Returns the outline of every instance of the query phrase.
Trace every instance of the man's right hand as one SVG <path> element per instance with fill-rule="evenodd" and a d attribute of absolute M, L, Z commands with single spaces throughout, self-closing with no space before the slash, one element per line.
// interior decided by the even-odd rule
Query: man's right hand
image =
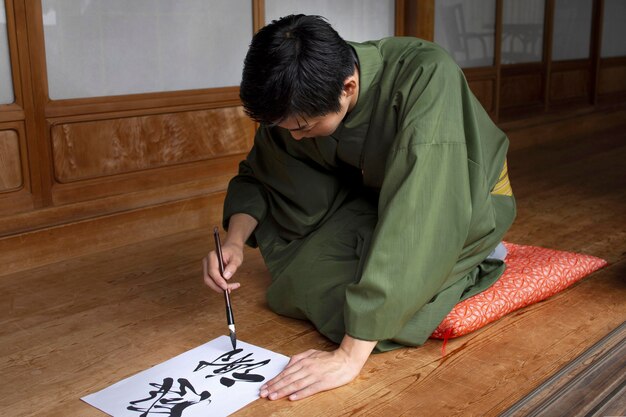
<path fill-rule="evenodd" d="M 203 260 L 204 280 L 205 284 L 215 291 L 220 293 L 225 290 L 231 291 L 240 287 L 240 283 L 229 281 L 243 262 L 243 247 L 232 243 L 225 243 L 222 247 L 222 253 L 224 264 L 224 276 L 220 275 L 218 259 L 216 251 L 211 251 Z"/>
<path fill-rule="evenodd" d="M 215 251 L 211 251 L 203 260 L 204 283 L 216 292 L 229 291 L 239 288 L 240 284 L 236 282 L 229 282 L 243 262 L 243 250 L 245 242 L 251 235 L 255 229 L 258 223 L 256 219 L 249 215 L 244 213 L 238 213 L 231 216 L 229 223 L 229 229 L 228 234 L 222 246 L 222 253 L 224 264 L 224 277 L 220 273 L 217 255 Z"/>

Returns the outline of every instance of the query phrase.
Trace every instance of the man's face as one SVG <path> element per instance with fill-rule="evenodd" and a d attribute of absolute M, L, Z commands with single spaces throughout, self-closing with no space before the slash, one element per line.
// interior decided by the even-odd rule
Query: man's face
<path fill-rule="evenodd" d="M 349 99 L 346 94 L 342 94 L 340 101 L 341 109 L 336 113 L 330 113 L 323 116 L 311 117 L 293 116 L 286 119 L 277 126 L 288 129 L 295 140 L 300 140 L 304 138 L 310 138 L 322 136 L 329 136 L 333 134 L 347 113 L 349 105 Z"/>
<path fill-rule="evenodd" d="M 314 117 L 292 116 L 279 123 L 278 126 L 289 130 L 292 136 L 296 140 L 300 140 L 304 138 L 310 138 L 322 136 L 330 136 L 335 132 L 347 113 L 355 107 L 358 99 L 359 84 L 359 73 L 356 68 L 354 74 L 350 76 L 345 80 L 343 89 L 340 98 L 340 110 L 336 113 L 330 113 L 326 115 Z"/>

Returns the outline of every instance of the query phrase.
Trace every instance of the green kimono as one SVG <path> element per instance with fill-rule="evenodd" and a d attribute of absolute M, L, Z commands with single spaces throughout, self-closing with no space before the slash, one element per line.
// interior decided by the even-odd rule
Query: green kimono
<path fill-rule="evenodd" d="M 514 196 L 492 193 L 505 164 L 508 140 L 487 115 L 470 90 L 461 70 L 439 46 L 414 38 L 389 38 L 373 42 L 351 44 L 357 54 L 360 86 L 357 103 L 332 136 L 295 141 L 286 129 L 260 126 L 248 158 L 240 164 L 239 174 L 230 182 L 224 209 L 224 227 L 234 213 L 247 213 L 260 221 L 248 244 L 259 247 L 273 279 L 267 294 L 269 307 L 280 314 L 311 321 L 320 332 L 339 344 L 345 333 L 360 340 L 378 340 L 378 351 L 423 344 L 456 303 L 489 287 L 504 271 L 504 262 L 486 258 L 499 242 L 516 217 Z"/>

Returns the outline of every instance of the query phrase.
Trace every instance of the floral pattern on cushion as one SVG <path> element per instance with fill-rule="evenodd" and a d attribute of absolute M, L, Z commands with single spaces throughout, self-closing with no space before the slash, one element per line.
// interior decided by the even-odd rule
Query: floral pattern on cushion
<path fill-rule="evenodd" d="M 480 328 L 500 318 L 509 313 L 552 296 L 593 272 L 608 264 L 605 260 L 592 256 L 532 246 L 520 245 L 504 242 L 508 252 L 506 260 L 507 268 L 499 280 L 486 290 L 457 304 L 436 329 L 430 338 L 445 339 L 462 336 Z"/>

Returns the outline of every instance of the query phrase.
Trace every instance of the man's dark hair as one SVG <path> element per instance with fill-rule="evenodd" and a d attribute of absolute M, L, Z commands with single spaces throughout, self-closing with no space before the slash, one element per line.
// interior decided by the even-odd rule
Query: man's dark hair
<path fill-rule="evenodd" d="M 354 73 L 355 61 L 351 47 L 346 43 L 323 17 L 299 14 L 287 16 L 274 21 L 260 30 L 253 38 L 245 59 L 240 94 L 246 113 L 253 119 L 261 123 L 270 124 L 279 123 L 288 117 L 296 116 L 313 117 L 322 116 L 340 110 L 340 97 L 345 79 Z"/>

